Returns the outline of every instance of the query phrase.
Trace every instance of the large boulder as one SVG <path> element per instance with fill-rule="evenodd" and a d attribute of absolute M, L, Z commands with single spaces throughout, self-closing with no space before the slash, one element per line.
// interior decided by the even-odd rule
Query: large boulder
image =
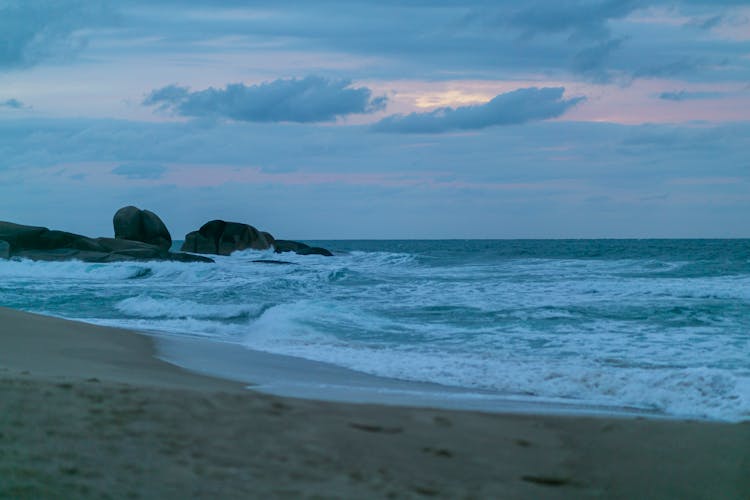
<path fill-rule="evenodd" d="M 251 225 L 234 222 L 228 222 L 221 220 L 214 220 L 206 223 L 198 230 L 187 234 L 181 250 L 196 253 L 228 255 L 235 251 L 248 249 L 263 250 L 271 247 L 271 243 L 267 237 L 271 234 L 261 232 Z"/>
<path fill-rule="evenodd" d="M 198 231 L 194 231 L 189 233 L 185 236 L 185 240 L 181 248 L 182 251 L 205 254 L 217 254 L 217 245 L 215 241 L 204 236 Z"/>
<path fill-rule="evenodd" d="M 116 239 L 121 239 L 138 241 L 157 246 L 163 250 L 168 251 L 172 244 L 172 238 L 166 226 L 160 218 L 152 212 L 147 210 L 141 210 L 133 206 L 127 206 L 118 210 L 114 216 L 113 221 L 115 236 Z"/>
<path fill-rule="evenodd" d="M 275 253 L 293 252 L 302 255 L 316 255 L 333 256 L 333 254 L 327 249 L 319 247 L 312 247 L 306 244 L 299 242 L 287 240 L 275 240 L 273 243 Z"/>

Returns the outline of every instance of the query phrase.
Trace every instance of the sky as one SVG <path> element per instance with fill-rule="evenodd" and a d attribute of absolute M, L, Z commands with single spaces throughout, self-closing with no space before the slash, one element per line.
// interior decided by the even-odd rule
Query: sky
<path fill-rule="evenodd" d="M 177 240 L 212 218 L 246 222 L 284 239 L 505 238 L 750 238 L 750 4 L 745 0 L 420 0 L 340 1 L 276 0 L 0 0 L 0 219 L 99 236 L 112 235 L 111 217 L 118 208 L 130 204 L 159 213 Z"/>

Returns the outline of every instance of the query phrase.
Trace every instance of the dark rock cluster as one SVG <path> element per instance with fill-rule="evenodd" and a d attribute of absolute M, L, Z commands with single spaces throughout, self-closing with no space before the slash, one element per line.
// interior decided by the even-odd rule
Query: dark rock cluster
<path fill-rule="evenodd" d="M 15 257 L 47 261 L 79 260 L 87 262 L 103 262 L 164 260 L 188 262 L 214 262 L 209 258 L 194 254 L 230 255 L 234 251 L 249 249 L 262 250 L 273 247 L 276 253 L 293 252 L 303 255 L 313 254 L 331 256 L 331 252 L 322 248 L 309 246 L 303 243 L 285 240 L 277 240 L 269 233 L 260 231 L 248 224 L 215 220 L 206 223 L 198 230 L 187 234 L 181 250 L 188 253 L 169 252 L 172 242 L 172 238 L 166 226 L 160 218 L 152 212 L 128 206 L 117 211 L 113 219 L 115 237 L 90 238 L 82 235 L 35 226 L 29 226 L 0 221 L 0 260 Z M 281 261 L 259 261 L 273 263 L 284 263 Z"/>
<path fill-rule="evenodd" d="M 270 233 L 261 232 L 251 225 L 234 222 L 228 222 L 221 220 L 213 220 L 203 225 L 199 230 L 187 234 L 181 250 L 195 253 L 229 255 L 233 252 L 247 249 L 262 250 L 270 248 L 274 240 Z"/>
<path fill-rule="evenodd" d="M 311 247 L 303 243 L 286 240 L 275 240 L 273 245 L 276 253 L 290 252 L 294 252 L 301 255 L 317 255 L 332 256 L 332 253 L 327 249 L 319 247 Z"/>
<path fill-rule="evenodd" d="M 80 260 L 87 262 L 103 262 L 166 260 L 188 262 L 213 262 L 210 258 L 184 253 L 169 252 L 171 238 L 162 221 L 153 213 L 139 210 L 134 207 L 127 207 L 117 212 L 114 220 L 116 238 L 90 238 L 82 235 L 35 226 L 29 226 L 0 221 L 0 258 L 7 258 L 15 257 L 46 261 Z"/>
<path fill-rule="evenodd" d="M 293 252 L 302 255 L 311 255 L 315 254 L 329 256 L 333 255 L 329 250 L 318 247 L 311 247 L 303 243 L 286 240 L 277 240 L 270 233 L 261 231 L 250 225 L 236 222 L 228 222 L 221 220 L 213 220 L 204 224 L 201 228 L 186 235 L 181 251 L 188 252 L 206 254 L 229 255 L 233 252 L 247 249 L 264 250 L 273 247 L 276 253 Z"/>

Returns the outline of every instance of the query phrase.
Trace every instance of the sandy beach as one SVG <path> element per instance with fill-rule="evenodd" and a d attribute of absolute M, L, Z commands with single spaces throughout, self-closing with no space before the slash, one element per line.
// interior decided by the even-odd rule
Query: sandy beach
<path fill-rule="evenodd" d="M 0 498 L 663 498 L 750 499 L 750 422 L 736 424 L 643 419 L 498 414 L 310 401 L 257 394 L 237 383 L 194 374 L 155 359 L 151 339 L 135 333 L 0 309 Z"/>

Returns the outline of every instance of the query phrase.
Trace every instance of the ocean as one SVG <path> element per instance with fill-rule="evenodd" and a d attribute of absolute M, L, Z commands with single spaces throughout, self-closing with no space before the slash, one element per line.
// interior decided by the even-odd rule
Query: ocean
<path fill-rule="evenodd" d="M 750 240 L 408 240 L 400 241 L 307 241 L 334 250 L 336 257 L 280 255 L 267 251 L 244 251 L 216 259 L 216 264 L 161 262 L 96 264 L 73 262 L 0 261 L 0 305 L 65 318 L 150 332 L 164 338 L 200 339 L 206 345 L 221 345 L 223 352 L 264 352 L 346 369 L 340 373 L 368 374 L 386 380 L 429 384 L 465 394 L 546 403 L 630 409 L 663 416 L 737 421 L 750 418 Z M 285 265 L 255 263 L 256 259 L 281 259 L 292 263 Z M 223 370 L 233 369 L 228 357 Z"/>

